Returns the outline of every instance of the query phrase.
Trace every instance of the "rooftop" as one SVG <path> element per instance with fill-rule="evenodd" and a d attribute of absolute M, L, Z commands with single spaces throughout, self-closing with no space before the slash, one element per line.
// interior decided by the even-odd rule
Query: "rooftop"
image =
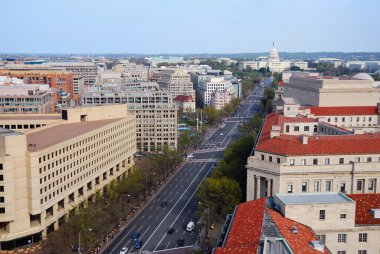
<path fill-rule="evenodd" d="M 278 194 L 274 195 L 277 196 L 284 204 L 289 205 L 310 204 L 332 204 L 349 203 L 353 203 L 353 201 L 346 196 L 340 193 L 308 193 L 300 194 L 302 193 L 298 194 Z"/>
<path fill-rule="evenodd" d="M 317 119 L 297 117 L 286 117 L 273 113 L 272 113 L 267 116 L 258 142 L 255 150 L 274 154 L 291 155 L 321 155 L 328 154 L 332 155 L 351 154 L 380 154 L 380 133 L 369 133 L 353 135 L 331 135 L 309 136 L 307 144 L 303 144 L 299 135 L 285 135 L 283 134 L 270 138 L 270 135 L 273 125 L 280 125 L 280 133 L 282 133 L 283 124 L 287 122 L 313 122 Z"/>
<path fill-rule="evenodd" d="M 49 114 L 43 115 L 31 115 L 33 114 L 25 115 L 12 115 L 0 114 L 0 121 L 11 120 L 23 120 L 27 121 L 40 120 L 59 120 L 61 119 L 61 115 L 60 114 L 52 115 L 47 115 Z"/>
<path fill-rule="evenodd" d="M 316 116 L 334 116 L 355 115 L 378 115 L 378 111 L 377 106 L 365 106 L 361 107 L 309 107 L 311 113 L 315 115 Z"/>
<path fill-rule="evenodd" d="M 380 218 L 374 218 L 374 216 L 370 213 L 371 209 L 379 209 L 380 207 L 380 195 L 379 193 L 377 194 L 352 194 L 346 195 L 350 198 L 355 201 L 356 205 L 355 216 L 355 224 L 362 225 L 380 225 Z"/>
<path fill-rule="evenodd" d="M 112 119 L 93 121 L 86 122 L 74 123 L 61 124 L 26 134 L 28 147 L 28 152 L 33 152 L 47 148 L 54 145 L 77 137 L 81 135 L 95 130 L 117 121 L 122 118 Z"/>
<path fill-rule="evenodd" d="M 0 136 L 13 136 L 22 134 L 22 133 L 15 131 L 3 128 L 0 128 Z"/>

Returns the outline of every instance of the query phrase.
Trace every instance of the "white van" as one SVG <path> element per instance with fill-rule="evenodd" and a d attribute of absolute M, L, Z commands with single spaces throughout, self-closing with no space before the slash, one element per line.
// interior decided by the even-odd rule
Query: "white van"
<path fill-rule="evenodd" d="M 195 225 L 196 224 L 192 221 L 190 221 L 187 225 L 186 229 L 189 233 L 190 232 L 194 229 Z"/>

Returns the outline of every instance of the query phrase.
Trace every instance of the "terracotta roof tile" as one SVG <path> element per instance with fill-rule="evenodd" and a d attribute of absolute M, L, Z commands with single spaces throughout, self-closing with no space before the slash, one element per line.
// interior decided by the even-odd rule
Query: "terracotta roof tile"
<path fill-rule="evenodd" d="M 279 230 L 286 241 L 292 250 L 294 254 L 312 254 L 323 253 L 313 249 L 310 245 L 310 241 L 319 241 L 314 233 L 311 228 L 299 223 L 284 217 L 279 213 L 273 210 L 268 208 L 267 211 L 276 225 Z M 293 226 L 297 226 L 298 234 L 294 234 L 291 229 Z M 328 254 L 329 253 L 325 247 L 324 253 Z"/>
<path fill-rule="evenodd" d="M 380 218 L 376 220 L 370 212 L 371 209 L 380 209 L 380 194 L 349 194 L 347 196 L 356 202 L 355 221 L 356 224 L 365 225 L 380 225 Z"/>
<path fill-rule="evenodd" d="M 299 136 L 283 135 L 269 139 L 261 140 L 256 147 L 256 150 L 270 153 L 288 155 L 319 155 L 328 154 L 332 155 L 357 154 L 380 154 L 380 133 L 371 134 L 367 132 L 366 134 L 350 135 L 320 136 L 308 136 L 308 143 L 304 145 L 300 140 Z"/>
<path fill-rule="evenodd" d="M 194 101 L 191 95 L 177 95 L 179 96 L 175 97 L 174 101 L 188 102 L 192 102 Z"/>
<path fill-rule="evenodd" d="M 315 115 L 316 116 L 335 116 L 354 115 L 378 115 L 377 108 L 377 106 L 365 106 L 359 107 L 360 106 L 356 107 L 309 107 L 311 113 Z"/>
<path fill-rule="evenodd" d="M 240 204 L 239 203 L 237 210 L 233 219 L 233 223 L 228 236 L 225 246 L 228 247 L 242 246 L 244 245 L 253 247 L 258 244 L 260 239 L 264 214 L 266 200 L 267 199 L 263 198 L 261 199 Z"/>

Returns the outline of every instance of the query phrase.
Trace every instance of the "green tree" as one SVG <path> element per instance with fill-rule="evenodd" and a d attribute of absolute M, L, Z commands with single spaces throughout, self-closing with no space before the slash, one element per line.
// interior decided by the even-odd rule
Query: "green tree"
<path fill-rule="evenodd" d="M 186 147 L 190 146 L 192 140 L 191 139 L 190 133 L 191 134 L 189 130 L 184 130 L 186 131 L 182 131 L 180 135 L 180 145 L 184 148 L 188 148 Z"/>
<path fill-rule="evenodd" d="M 258 133 L 259 130 L 261 126 L 263 120 L 261 115 L 255 115 L 254 117 L 250 119 L 250 121 L 245 123 L 240 127 L 246 135 L 250 136 L 254 139 Z"/>
<path fill-rule="evenodd" d="M 206 106 L 203 111 L 203 112 L 206 117 L 209 124 L 212 125 L 216 123 L 220 118 L 221 117 L 220 113 L 215 107 L 211 106 Z"/>

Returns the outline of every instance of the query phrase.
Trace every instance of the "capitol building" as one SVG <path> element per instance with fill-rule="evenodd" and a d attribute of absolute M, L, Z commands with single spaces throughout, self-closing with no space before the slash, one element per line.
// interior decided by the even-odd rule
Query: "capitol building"
<path fill-rule="evenodd" d="M 269 54 L 268 57 L 259 57 L 257 60 L 253 61 L 248 61 L 240 62 L 238 66 L 242 69 L 247 69 L 245 68 L 250 67 L 252 69 L 257 70 L 261 68 L 268 68 L 272 72 L 282 72 L 286 70 L 289 70 L 291 67 L 296 66 L 304 70 L 308 69 L 308 64 L 306 61 L 286 60 L 280 60 L 278 52 L 273 43 L 273 47 L 269 50 Z"/>

